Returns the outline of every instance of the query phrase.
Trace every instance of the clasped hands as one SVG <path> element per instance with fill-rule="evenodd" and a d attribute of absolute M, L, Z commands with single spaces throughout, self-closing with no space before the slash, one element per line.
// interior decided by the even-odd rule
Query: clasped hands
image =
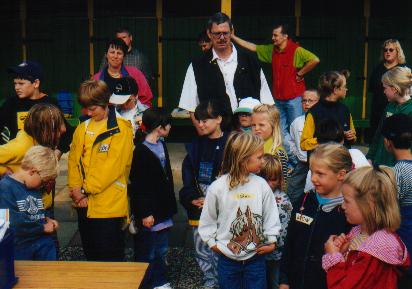
<path fill-rule="evenodd" d="M 342 233 L 343 234 L 337 235 L 331 235 L 327 241 L 324 246 L 325 252 L 330 254 L 333 253 L 337 253 L 339 252 L 343 254 L 344 253 L 348 250 L 350 243 L 350 238 L 346 235 Z"/>
<path fill-rule="evenodd" d="M 82 208 L 84 208 L 88 206 L 88 200 L 87 195 L 83 194 L 80 187 L 75 187 L 77 188 L 70 188 L 69 190 L 69 194 L 73 201 L 75 205 L 75 207 Z"/>

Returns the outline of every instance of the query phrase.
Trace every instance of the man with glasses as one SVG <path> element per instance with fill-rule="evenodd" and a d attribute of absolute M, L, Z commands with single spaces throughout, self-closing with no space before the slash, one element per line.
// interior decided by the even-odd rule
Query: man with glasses
<path fill-rule="evenodd" d="M 307 152 L 302 150 L 300 146 L 300 142 L 303 129 L 305 121 L 305 115 L 301 115 L 295 119 L 292 123 L 290 127 L 290 134 L 291 138 L 289 143 L 291 152 L 298 160 L 298 162 L 291 176 L 288 181 L 287 193 L 292 203 L 296 202 L 304 191 L 306 179 L 307 174 L 309 169 L 307 157 Z M 311 89 L 305 91 L 302 97 L 301 104 L 304 114 L 319 101 L 319 93 L 315 90 Z"/>
<path fill-rule="evenodd" d="M 189 111 L 193 124 L 197 127 L 198 123 L 194 117 L 194 110 L 199 103 L 213 99 L 219 99 L 230 116 L 237 107 L 240 100 L 247 97 L 252 97 L 257 99 L 266 104 L 274 104 L 273 98 L 262 70 L 255 56 L 244 51 L 236 49 L 231 40 L 231 36 L 233 32 L 233 27 L 230 18 L 225 14 L 220 12 L 215 14 L 209 19 L 208 24 L 207 33 L 212 42 L 212 48 L 201 56 L 193 61 L 188 67 L 179 103 L 179 107 Z"/>
<path fill-rule="evenodd" d="M 241 46 L 253 52 L 256 52 L 260 61 L 272 64 L 272 92 L 281 115 L 281 125 L 284 138 L 285 149 L 290 153 L 288 142 L 290 137 L 288 129 L 293 120 L 302 114 L 301 97 L 305 89 L 304 75 L 313 70 L 320 61 L 318 57 L 309 51 L 301 47 L 290 39 L 288 35 L 288 26 L 285 24 L 277 24 L 273 26 L 272 39 L 273 44 L 262 45 L 258 45 L 244 40 L 232 34 L 232 39 Z"/>

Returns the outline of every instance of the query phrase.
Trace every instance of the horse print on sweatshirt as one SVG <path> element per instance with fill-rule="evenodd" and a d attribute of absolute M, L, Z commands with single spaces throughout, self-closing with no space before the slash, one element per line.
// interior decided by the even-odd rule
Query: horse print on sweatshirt
<path fill-rule="evenodd" d="M 237 255 L 244 251 L 248 253 L 255 250 L 264 240 L 263 232 L 262 219 L 262 215 L 254 214 L 247 205 L 245 212 L 238 208 L 236 219 L 231 223 L 230 228 L 230 233 L 233 235 L 227 246 L 233 253 L 233 254 Z"/>

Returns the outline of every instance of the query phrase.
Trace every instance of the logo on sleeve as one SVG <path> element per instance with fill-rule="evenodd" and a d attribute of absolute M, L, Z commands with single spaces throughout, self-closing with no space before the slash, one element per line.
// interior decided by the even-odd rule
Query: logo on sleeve
<path fill-rule="evenodd" d="M 20 212 L 27 212 L 32 215 L 36 214 L 41 210 L 43 209 L 43 204 L 42 199 L 37 199 L 34 197 L 29 195 L 26 199 L 17 201 L 17 205 Z"/>
<path fill-rule="evenodd" d="M 99 148 L 99 152 L 101 153 L 104 152 L 108 152 L 109 148 L 110 145 L 108 144 L 101 144 Z"/>

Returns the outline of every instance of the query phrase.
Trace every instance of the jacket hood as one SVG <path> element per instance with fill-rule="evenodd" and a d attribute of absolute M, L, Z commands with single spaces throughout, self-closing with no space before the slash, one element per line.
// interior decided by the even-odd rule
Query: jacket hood
<path fill-rule="evenodd" d="M 408 267 L 410 262 L 407 250 L 405 245 L 397 235 L 386 230 L 380 230 L 375 232 L 367 238 L 365 242 L 361 245 L 358 251 L 367 253 L 382 261 L 391 265 L 402 266 Z M 360 226 L 355 226 L 351 231 L 349 235 L 350 238 L 360 233 Z"/>

